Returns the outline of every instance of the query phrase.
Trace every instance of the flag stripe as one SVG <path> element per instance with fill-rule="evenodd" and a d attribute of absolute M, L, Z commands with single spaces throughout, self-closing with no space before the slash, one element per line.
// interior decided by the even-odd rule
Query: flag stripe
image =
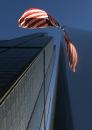
<path fill-rule="evenodd" d="M 74 64 L 74 57 L 75 59 L 74 54 L 74 49 L 72 44 L 70 42 L 71 52 L 71 64 Z"/>
<path fill-rule="evenodd" d="M 72 49 L 73 47 L 73 62 L 75 66 L 76 60 L 76 56 L 75 47 L 73 45 Z"/>
<path fill-rule="evenodd" d="M 75 52 L 75 65 L 77 65 L 78 61 L 78 56 L 76 50 Z"/>
<path fill-rule="evenodd" d="M 37 26 L 37 27 L 41 27 L 42 28 L 46 26 L 44 25 L 48 25 L 46 21 L 44 21 L 38 25 Z"/>
<path fill-rule="evenodd" d="M 73 54 L 74 62 L 73 60 L 75 66 L 77 63 L 77 55 L 75 47 L 73 45 Z"/>
<path fill-rule="evenodd" d="M 21 23 L 23 26 L 27 26 L 30 22 L 34 21 L 34 23 L 36 19 L 31 18 L 29 19 L 25 19 L 23 24 Z"/>
<path fill-rule="evenodd" d="M 46 23 L 46 22 L 45 18 L 44 20 L 41 20 L 34 25 L 34 27 L 40 27 L 42 25 L 40 24 Z"/>
<path fill-rule="evenodd" d="M 55 20 L 52 16 L 48 15 L 50 21 L 52 25 L 56 27 L 60 27 L 59 23 Z"/>
<path fill-rule="evenodd" d="M 28 22 L 26 22 L 26 25 L 31 25 L 32 26 L 39 21 L 41 20 L 39 19 L 33 19 L 35 18 L 32 19 Z"/>
<path fill-rule="evenodd" d="M 47 14 L 45 11 L 37 10 L 29 10 L 23 14 L 22 17 L 24 18 L 30 15 L 38 13 L 42 13 Z"/>
<path fill-rule="evenodd" d="M 40 16 L 48 17 L 47 14 L 43 13 L 33 13 L 35 14 L 31 14 L 25 18 L 36 18 Z"/>
<path fill-rule="evenodd" d="M 47 25 L 49 24 L 45 23 L 43 25 L 38 28 L 45 28 L 49 26 Z"/>
<path fill-rule="evenodd" d="M 35 21 L 28 23 L 28 27 L 34 27 L 35 25 L 41 21 L 43 20 L 40 19 L 35 19 Z"/>
<path fill-rule="evenodd" d="M 25 22 L 22 26 L 28 27 L 31 26 L 29 27 L 36 25 L 34 24 L 40 21 L 39 19 L 32 19 L 29 23 Z"/>

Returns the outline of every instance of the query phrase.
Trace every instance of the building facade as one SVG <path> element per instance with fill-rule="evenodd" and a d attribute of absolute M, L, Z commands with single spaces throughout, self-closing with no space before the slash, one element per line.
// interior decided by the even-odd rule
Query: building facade
<path fill-rule="evenodd" d="M 63 45 L 60 49 L 60 53 L 59 68 L 59 75 L 57 87 L 57 93 L 55 117 L 54 130 L 92 130 L 92 62 L 91 58 L 92 54 L 92 32 L 76 28 L 73 28 L 65 27 L 65 29 L 67 32 L 71 40 L 74 44 L 77 49 L 78 53 L 78 65 L 75 73 L 72 73 L 69 68 L 67 57 L 67 56 L 64 51 L 65 50 L 64 45 L 64 41 L 62 44 Z"/>
<path fill-rule="evenodd" d="M 55 105 L 55 94 L 56 84 L 57 80 L 56 80 L 55 76 L 57 76 L 58 68 L 58 60 L 56 54 L 56 48 L 53 42 L 53 38 L 44 33 L 37 33 L 39 34 L 35 34 L 14 39 L 10 40 L 2 41 L 0 41 L 0 79 L 1 83 L 0 88 L 0 130 L 47 130 L 52 129 L 52 125 L 51 124 L 53 121 L 52 117 L 52 113 L 54 113 Z M 51 83 L 53 79 L 54 83 Z M 55 72 L 52 70 L 55 69 Z M 57 60 L 54 59 L 56 58 Z M 53 86 L 53 91 L 52 89 Z"/>

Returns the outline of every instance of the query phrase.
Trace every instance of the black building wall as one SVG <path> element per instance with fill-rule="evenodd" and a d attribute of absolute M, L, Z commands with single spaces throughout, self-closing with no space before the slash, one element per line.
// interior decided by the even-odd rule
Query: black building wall
<path fill-rule="evenodd" d="M 40 34 L 36 34 L 29 36 L 25 36 L 21 38 L 11 39 L 13 40 L 1 41 L 0 44 L 0 62 L 1 60 L 0 67 L 0 74 L 1 72 L 0 79 L 2 84 L 0 86 L 0 130 L 36 130 L 45 129 L 47 120 L 48 120 L 49 108 L 50 101 L 51 97 L 50 87 L 50 83 L 52 75 L 53 69 L 54 64 L 55 52 L 54 44 L 51 37 L 46 34 L 42 34 L 38 33 Z"/>
<path fill-rule="evenodd" d="M 69 28 L 67 27 L 65 28 L 68 33 L 71 40 L 72 40 L 76 47 L 78 51 L 78 65 L 76 73 L 72 73 L 69 68 L 68 66 L 67 57 L 65 52 L 63 52 L 64 49 L 65 51 L 64 42 L 62 44 L 63 48 L 63 51 L 61 46 L 61 54 L 60 58 L 61 62 L 59 64 L 59 73 L 57 91 L 57 99 L 56 103 L 55 120 L 55 127 L 53 128 L 60 130 L 92 130 L 92 75 L 92 62 L 91 58 L 92 54 L 92 32 L 74 28 Z"/>

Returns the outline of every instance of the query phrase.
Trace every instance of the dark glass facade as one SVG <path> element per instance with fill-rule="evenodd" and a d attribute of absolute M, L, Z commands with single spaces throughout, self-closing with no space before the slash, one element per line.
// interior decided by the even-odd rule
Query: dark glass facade
<path fill-rule="evenodd" d="M 52 78 L 53 69 L 55 61 L 56 51 L 53 41 L 51 37 L 44 33 L 39 33 L 37 34 L 30 35 L 28 36 L 24 36 L 20 38 L 12 39 L 13 40 L 0 41 L 0 93 L 0 130 L 45 130 L 46 128 L 49 112 L 51 97 L 51 87 L 50 83 Z M 55 83 L 54 87 L 54 89 L 56 85 Z M 55 106 L 54 104 L 53 109 Z"/>
<path fill-rule="evenodd" d="M 78 64 L 77 68 L 76 73 L 72 73 L 69 68 L 67 60 L 67 56 L 65 52 L 64 41 L 62 44 L 60 57 L 59 66 L 59 75 L 58 81 L 57 94 L 55 121 L 55 123 L 54 130 L 92 130 L 92 62 L 91 58 L 92 54 L 92 33 L 91 31 L 87 31 L 75 28 L 73 28 L 65 27 L 66 30 L 69 35 L 70 39 L 72 40 L 78 51 Z"/>

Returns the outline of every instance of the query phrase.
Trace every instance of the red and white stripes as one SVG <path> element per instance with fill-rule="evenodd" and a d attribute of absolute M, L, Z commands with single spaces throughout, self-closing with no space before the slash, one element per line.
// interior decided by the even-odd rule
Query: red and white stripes
<path fill-rule="evenodd" d="M 67 34 L 64 29 L 64 28 L 62 29 L 60 25 L 53 17 L 43 10 L 35 8 L 31 8 L 31 9 L 25 11 L 18 21 L 19 27 L 26 28 L 34 29 L 41 28 L 46 28 L 50 26 L 55 27 L 57 27 L 61 29 L 64 33 L 64 37 L 67 48 L 67 53 L 69 61 L 69 65 L 73 72 L 75 72 L 78 61 L 78 56 L 77 51 L 75 47 L 69 39 Z"/>
<path fill-rule="evenodd" d="M 48 14 L 44 11 L 39 9 L 33 8 L 31 9 L 30 9 L 24 12 L 24 13 L 21 17 L 18 22 L 20 27 L 25 28 L 29 28 L 34 29 L 39 28 L 43 28 L 48 26 L 48 24 L 46 20 L 48 19 Z"/>
<path fill-rule="evenodd" d="M 69 65 L 73 72 L 77 71 L 76 70 L 76 67 L 78 63 L 78 55 L 77 51 L 75 47 L 68 37 L 67 33 L 64 31 L 64 38 L 66 45 L 67 49 L 67 53 L 69 61 Z"/>
<path fill-rule="evenodd" d="M 59 27 L 59 23 L 51 16 L 49 15 L 44 11 L 40 9 L 34 8 L 32 8 L 24 12 L 20 19 L 18 21 L 20 27 L 25 28 L 29 28 L 33 29 L 40 28 L 45 28 L 51 26 L 55 27 Z"/>
<path fill-rule="evenodd" d="M 78 62 L 78 56 L 75 46 L 70 42 L 67 49 L 68 50 L 69 64 L 70 67 L 73 71 L 74 73 L 76 71 L 76 67 Z"/>

